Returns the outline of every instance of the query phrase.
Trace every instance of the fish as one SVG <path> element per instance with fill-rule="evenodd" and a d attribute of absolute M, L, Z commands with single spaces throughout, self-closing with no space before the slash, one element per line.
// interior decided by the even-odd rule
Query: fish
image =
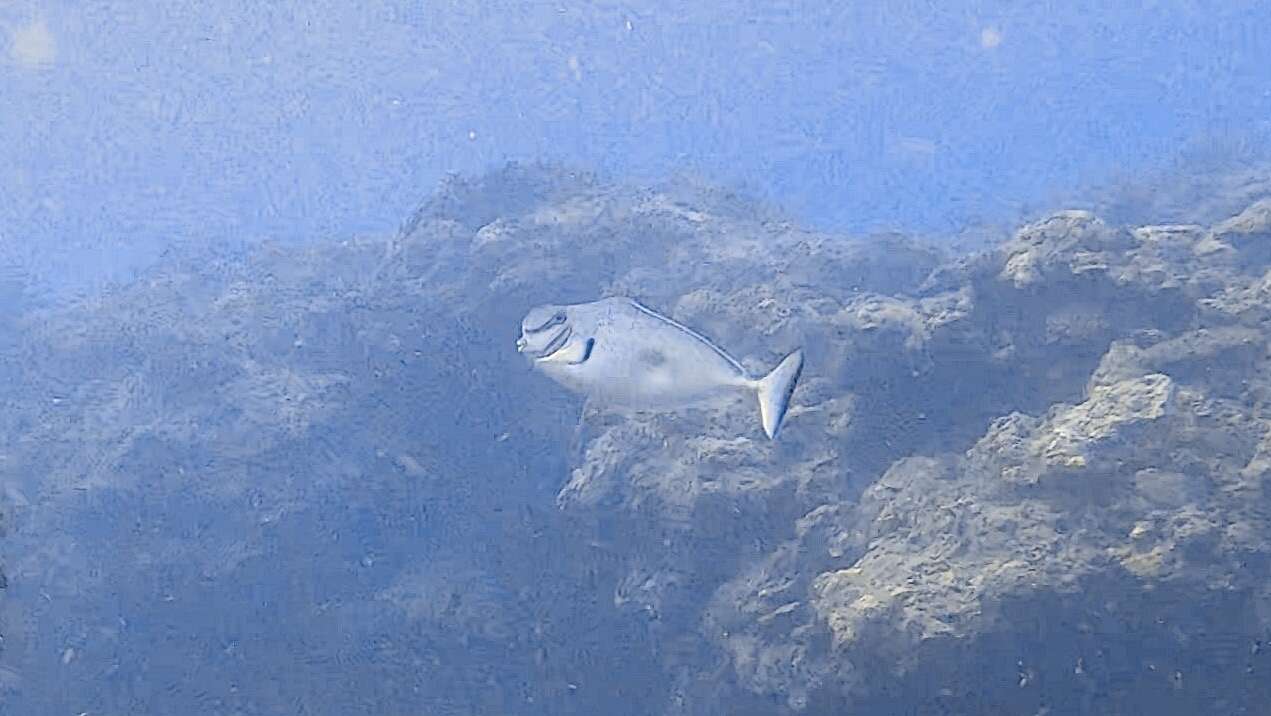
<path fill-rule="evenodd" d="M 736 359 L 703 335 L 627 296 L 614 296 L 587 303 L 535 306 L 525 313 L 516 349 L 529 359 L 533 367 L 565 388 L 606 406 L 638 412 L 669 412 L 731 396 L 751 394 L 757 397 L 761 425 L 769 440 L 777 439 L 805 361 L 801 347 L 786 355 L 772 371 L 760 378 L 751 377 Z"/>

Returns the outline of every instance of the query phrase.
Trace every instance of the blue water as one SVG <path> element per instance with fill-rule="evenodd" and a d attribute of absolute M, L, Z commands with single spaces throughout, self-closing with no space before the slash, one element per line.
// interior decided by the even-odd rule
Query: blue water
<path fill-rule="evenodd" d="M 1165 2 L 1115 9 L 1104 3 L 806 3 L 714 4 L 503 2 L 461 3 L 228 3 L 164 2 L 37 3 L 22 0 L 0 6 L 0 94 L 7 109 L 0 116 L 0 236 L 56 281 L 81 283 L 119 274 L 174 244 L 328 239 L 390 231 L 448 174 L 480 172 L 509 160 L 549 160 L 632 180 L 687 173 L 773 201 L 805 224 L 841 230 L 896 229 L 956 233 L 970 224 L 1008 222 L 1050 204 L 1054 193 L 1165 165 L 1186 143 L 1265 134 L 1271 106 L 1265 57 L 1271 56 L 1267 4 Z"/>

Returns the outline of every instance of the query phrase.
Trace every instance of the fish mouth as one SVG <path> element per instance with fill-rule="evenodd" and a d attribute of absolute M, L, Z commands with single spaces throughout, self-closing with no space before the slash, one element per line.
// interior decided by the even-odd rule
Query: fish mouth
<path fill-rule="evenodd" d="M 563 348 L 567 343 L 572 334 L 572 329 L 567 326 L 556 333 L 553 337 L 543 349 L 539 351 L 526 350 L 527 345 L 524 338 L 518 340 L 518 349 L 530 355 L 534 360 L 539 361 L 545 360 Z"/>

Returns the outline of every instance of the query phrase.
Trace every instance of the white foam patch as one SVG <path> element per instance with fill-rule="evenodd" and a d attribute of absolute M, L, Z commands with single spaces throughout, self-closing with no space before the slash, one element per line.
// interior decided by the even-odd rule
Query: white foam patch
<path fill-rule="evenodd" d="M 906 136 L 900 138 L 897 142 L 897 148 L 904 153 L 918 156 L 929 157 L 935 154 L 937 149 L 937 144 L 933 140 L 921 137 Z"/>
<path fill-rule="evenodd" d="M 982 48 L 987 49 L 995 48 L 1000 45 L 1003 39 L 1002 33 L 996 28 L 990 26 L 982 29 L 980 35 L 980 44 Z"/>
<path fill-rule="evenodd" d="M 35 67 L 51 65 L 55 61 L 57 49 L 55 40 L 43 20 L 37 20 L 13 30 L 11 38 L 10 51 L 11 58 L 22 66 Z"/>

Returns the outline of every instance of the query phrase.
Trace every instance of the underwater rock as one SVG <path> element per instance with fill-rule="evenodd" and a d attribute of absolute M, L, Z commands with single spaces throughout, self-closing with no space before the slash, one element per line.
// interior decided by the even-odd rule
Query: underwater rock
<path fill-rule="evenodd" d="M 852 238 L 808 231 L 726 192 L 683 184 L 634 189 L 544 167 L 515 167 L 476 180 L 453 179 L 393 237 L 295 247 L 262 246 L 244 258 L 175 254 L 134 282 L 66 306 L 33 310 L 21 327 L 22 379 L 0 386 L 0 480 L 23 500 L 3 552 L 11 581 L 44 599 L 6 605 L 6 698 L 39 694 L 63 712 L 65 679 L 86 683 L 104 706 L 126 707 L 103 684 L 151 679 L 163 663 L 201 664 L 197 693 L 237 711 L 680 714 L 869 712 L 1250 713 L 1269 701 L 1265 642 L 1271 631 L 1269 492 L 1271 276 L 1265 201 L 1215 223 L 1117 226 L 1084 211 L 1059 211 L 970 256 L 899 236 Z M 774 366 L 782 346 L 804 345 L 808 359 L 778 444 L 761 439 L 751 405 L 624 418 L 582 405 L 525 369 L 511 342 L 527 306 L 617 294 L 638 296 L 761 366 Z M 191 687 L 179 673 L 146 704 L 152 711 L 189 711 Z M 37 644 L 75 649 L 62 671 L 41 669 Z"/>

